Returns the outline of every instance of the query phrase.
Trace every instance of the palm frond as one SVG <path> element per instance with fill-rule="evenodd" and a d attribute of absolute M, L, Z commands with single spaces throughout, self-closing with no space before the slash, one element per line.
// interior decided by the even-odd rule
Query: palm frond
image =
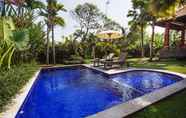
<path fill-rule="evenodd" d="M 15 45 L 15 48 L 21 51 L 27 49 L 27 47 L 29 40 L 28 30 L 24 29 L 18 29 L 20 30 L 16 30 L 13 32 L 13 36 L 11 38 L 13 41 Z"/>
<path fill-rule="evenodd" d="M 55 16 L 55 18 L 54 16 L 52 20 L 53 24 L 63 26 L 65 26 L 65 22 L 63 18 L 58 16 Z"/>
<path fill-rule="evenodd" d="M 32 9 L 44 9 L 45 7 L 44 3 L 43 3 L 39 1 L 32 1 L 31 4 Z"/>

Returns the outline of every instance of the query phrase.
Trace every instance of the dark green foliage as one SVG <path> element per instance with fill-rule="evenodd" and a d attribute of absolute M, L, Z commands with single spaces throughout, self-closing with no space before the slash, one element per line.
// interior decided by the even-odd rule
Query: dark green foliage
<path fill-rule="evenodd" d="M 39 61 L 40 60 L 40 56 L 45 54 L 45 32 L 43 31 L 44 25 L 41 23 L 37 23 L 39 24 L 31 24 L 33 25 L 29 27 L 27 31 L 28 39 L 26 46 L 26 49 L 24 50 L 15 50 L 15 54 L 13 56 L 13 60 L 12 58 L 13 64 L 23 63 L 21 62 L 27 63 L 33 60 Z M 19 42 L 18 44 L 20 45 Z"/>
<path fill-rule="evenodd" d="M 95 50 L 97 59 L 98 58 L 102 58 L 110 53 L 114 53 L 116 57 L 118 54 L 119 56 L 120 51 L 120 47 L 119 49 L 116 45 L 113 44 L 115 43 L 107 42 L 99 42 L 97 43 L 96 44 L 96 49 Z"/>
<path fill-rule="evenodd" d="M 43 30 L 40 24 L 34 24 L 34 21 L 37 15 L 35 11 L 42 8 L 44 4 L 41 2 L 33 0 L 27 0 L 25 1 L 17 2 L 16 5 L 11 3 L 10 1 L 6 1 L 5 4 L 5 8 L 6 12 L 5 13 L 1 18 L 6 20 L 6 22 L 10 20 L 8 19 L 13 19 L 11 23 L 8 24 L 10 30 L 12 31 L 8 30 L 5 26 L 4 30 L 1 29 L 1 34 L 6 34 L 2 33 L 4 31 L 7 34 L 3 37 L 1 36 L 2 39 L 4 38 L 6 40 L 2 40 L 0 42 L 0 61 L 1 59 L 0 65 L 7 66 L 7 64 L 9 69 L 11 64 L 13 64 L 21 62 L 23 60 L 32 60 L 33 58 L 37 58 L 38 52 L 40 52 L 39 47 L 41 50 L 41 46 L 44 47 L 42 42 L 44 38 L 43 34 Z M 36 44 L 36 39 L 37 41 L 37 45 L 38 46 L 34 47 Z M 36 53 L 34 49 L 38 51 Z M 31 53 L 29 52 L 34 51 Z M 3 25 L 6 26 L 7 26 L 8 25 Z M 38 41 L 39 38 L 40 41 Z M 5 43 L 3 43 L 6 42 L 6 46 Z M 10 27 L 15 27 L 13 28 Z"/>
<path fill-rule="evenodd" d="M 175 15 L 176 11 L 176 9 L 178 6 L 182 4 L 183 6 L 184 0 L 151 0 L 149 6 L 149 8 L 151 12 L 154 16 L 162 17 L 163 18 L 167 18 L 171 16 Z"/>
<path fill-rule="evenodd" d="M 30 26 L 29 31 L 29 50 L 26 52 L 24 53 L 28 53 L 30 59 L 31 58 L 37 60 L 39 60 L 39 57 L 37 56 L 44 54 L 45 50 L 45 32 L 43 31 L 44 27 L 44 25 L 40 22 L 37 24 L 32 24 L 34 25 Z"/>
<path fill-rule="evenodd" d="M 38 69 L 39 67 L 35 64 L 37 63 L 33 62 L 29 64 L 25 64 L 17 65 L 12 66 L 12 68 L 8 70 L 4 69 L 0 69 L 0 112 L 2 112 L 3 108 L 11 99 L 11 98 L 15 96 L 18 92 L 28 81 Z"/>
<path fill-rule="evenodd" d="M 67 64 L 83 64 L 84 63 L 84 59 L 82 57 L 75 55 L 71 55 L 69 59 L 68 60 L 64 60 L 64 62 L 62 63 Z"/>

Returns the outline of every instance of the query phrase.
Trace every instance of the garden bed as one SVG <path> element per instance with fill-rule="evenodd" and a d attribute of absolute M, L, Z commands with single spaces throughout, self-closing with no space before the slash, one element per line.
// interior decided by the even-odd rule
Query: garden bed
<path fill-rule="evenodd" d="M 38 69 L 39 68 L 36 63 L 31 63 L 29 64 L 23 64 L 15 66 L 11 66 L 13 67 L 9 70 L 3 69 L 0 70 L 0 111 L 1 113 L 4 109 L 4 108 L 10 101 L 19 91 L 28 81 L 34 74 Z"/>

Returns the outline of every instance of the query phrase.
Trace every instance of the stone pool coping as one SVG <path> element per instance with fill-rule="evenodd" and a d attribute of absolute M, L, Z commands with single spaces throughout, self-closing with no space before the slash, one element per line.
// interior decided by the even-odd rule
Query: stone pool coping
<path fill-rule="evenodd" d="M 0 118 L 15 118 L 16 115 L 24 101 L 27 96 L 29 92 L 32 87 L 32 86 L 37 78 L 40 72 L 41 68 L 37 71 L 36 71 L 32 78 L 28 81 L 28 82 L 19 92 L 15 97 L 10 104 L 9 103 L 5 109 L 7 110 L 5 112 L 1 113 L 0 114 Z"/>
<path fill-rule="evenodd" d="M 173 84 L 150 93 L 146 94 L 142 96 L 128 101 L 129 102 L 122 103 L 118 105 L 112 107 L 103 111 L 97 113 L 87 117 L 88 118 L 122 118 L 127 116 L 144 108 L 160 100 L 186 88 L 186 75 L 178 73 L 165 70 L 152 69 L 138 68 L 130 68 L 123 70 L 119 70 L 107 71 L 90 66 L 92 65 L 84 64 L 79 64 L 77 65 L 62 66 L 44 67 L 40 68 L 29 81 L 21 90 L 12 101 L 12 103 L 7 106 L 7 110 L 5 112 L 1 113 L 0 114 L 0 118 L 15 118 L 16 115 L 24 101 L 38 76 L 42 68 L 43 69 L 61 67 L 81 66 L 85 66 L 85 67 L 99 71 L 107 74 L 110 75 L 137 70 L 144 70 L 151 71 L 160 72 L 177 75 L 182 77 L 184 79 L 180 81 Z"/>
<path fill-rule="evenodd" d="M 184 79 L 180 81 L 173 84 L 154 91 L 144 95 L 128 101 L 129 102 L 122 103 L 118 105 L 112 107 L 103 111 L 97 113 L 87 117 L 88 118 L 122 118 L 132 114 L 144 108 L 169 96 L 186 88 L 186 75 L 181 73 L 173 72 L 165 70 L 154 69 L 136 68 L 130 68 L 126 70 L 112 71 L 106 71 L 101 69 L 95 68 L 89 65 L 85 65 L 86 67 L 100 71 L 110 75 L 125 72 L 140 70 L 148 71 L 161 72 L 175 75 L 179 76 L 183 78 Z"/>

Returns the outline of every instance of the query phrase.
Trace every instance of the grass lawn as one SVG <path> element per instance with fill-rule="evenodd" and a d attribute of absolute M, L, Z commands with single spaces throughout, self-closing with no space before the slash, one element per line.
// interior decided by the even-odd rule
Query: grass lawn
<path fill-rule="evenodd" d="M 10 101 L 18 92 L 34 74 L 39 68 L 39 67 L 36 63 L 32 63 L 30 64 L 25 64 L 14 66 L 9 70 L 0 69 L 0 113 L 4 110 L 4 106 L 6 106 Z"/>
<path fill-rule="evenodd" d="M 128 118 L 186 118 L 186 89 L 182 91 L 165 99 L 150 106 L 142 110 L 127 117 Z M 152 68 L 168 70 L 181 73 L 186 74 L 186 60 L 184 61 L 173 60 L 169 60 L 157 62 L 148 62 L 147 59 L 129 59 L 130 65 L 130 66 L 140 68 Z"/>

